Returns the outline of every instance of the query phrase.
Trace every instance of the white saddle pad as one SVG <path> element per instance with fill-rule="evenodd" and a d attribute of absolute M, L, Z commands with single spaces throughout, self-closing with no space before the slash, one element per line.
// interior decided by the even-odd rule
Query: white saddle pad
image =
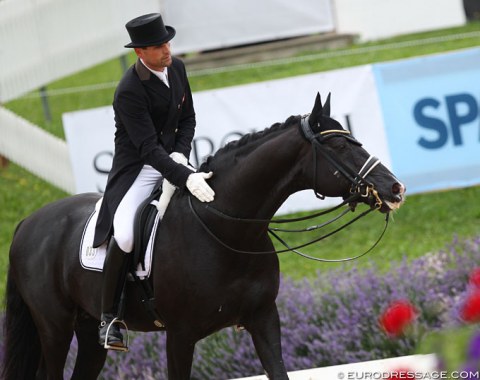
<path fill-rule="evenodd" d="M 89 270 L 102 272 L 106 254 L 106 249 L 107 245 L 105 242 L 102 246 L 95 248 L 92 247 L 93 243 L 95 228 L 101 203 L 103 199 L 102 197 L 97 203 L 94 211 L 90 216 L 85 226 L 79 250 L 80 262 L 83 268 Z M 151 235 L 148 242 L 145 254 L 145 271 L 139 263 L 136 273 L 141 279 L 148 277 L 150 275 L 152 262 L 154 241 L 160 217 L 160 213 L 157 213 Z"/>

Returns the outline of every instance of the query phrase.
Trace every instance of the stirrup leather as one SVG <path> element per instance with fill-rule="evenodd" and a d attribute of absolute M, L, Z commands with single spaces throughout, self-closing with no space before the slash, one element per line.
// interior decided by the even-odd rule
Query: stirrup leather
<path fill-rule="evenodd" d="M 104 348 L 107 349 L 125 352 L 129 351 L 128 345 L 129 347 L 129 339 L 128 328 L 125 322 L 117 317 L 115 317 L 108 325 L 105 337 Z M 125 329 L 126 340 L 126 344 L 122 346 L 109 345 L 108 342 L 109 335 L 110 329 L 114 323 L 121 324 Z M 103 321 L 101 323 L 102 327 L 108 323 L 104 321 Z"/>

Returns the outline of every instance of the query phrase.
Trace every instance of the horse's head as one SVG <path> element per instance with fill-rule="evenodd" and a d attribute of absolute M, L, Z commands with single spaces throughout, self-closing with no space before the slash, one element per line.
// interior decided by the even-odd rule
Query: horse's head
<path fill-rule="evenodd" d="M 317 193 L 327 196 L 341 196 L 345 199 L 352 197 L 353 203 L 362 202 L 377 208 L 384 213 L 399 208 L 404 201 L 405 187 L 379 160 L 368 153 L 357 140 L 352 137 L 349 131 L 343 129 L 339 122 L 330 117 L 330 93 L 323 106 L 320 97 L 318 93 L 311 115 L 302 118 L 301 123 L 302 132 L 307 140 L 312 144 L 313 157 L 307 165 L 311 168 L 313 175 L 314 189 Z"/>

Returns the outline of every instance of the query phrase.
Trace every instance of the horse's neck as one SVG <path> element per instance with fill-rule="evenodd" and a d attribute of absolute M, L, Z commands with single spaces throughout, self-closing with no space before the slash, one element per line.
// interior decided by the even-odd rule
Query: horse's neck
<path fill-rule="evenodd" d="M 298 130 L 290 128 L 263 142 L 249 153 L 236 158 L 229 168 L 224 168 L 218 175 L 225 178 L 219 178 L 219 185 L 216 189 L 218 202 L 223 208 L 241 217 L 270 218 L 290 194 L 298 190 L 293 183 L 295 178 L 298 174 L 300 151 L 305 144 L 301 141 Z"/>

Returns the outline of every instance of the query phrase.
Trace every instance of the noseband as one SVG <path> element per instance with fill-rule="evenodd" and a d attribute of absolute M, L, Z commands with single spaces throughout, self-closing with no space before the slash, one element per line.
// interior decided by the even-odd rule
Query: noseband
<path fill-rule="evenodd" d="M 301 118 L 300 127 L 304 137 L 312 144 L 313 158 L 313 188 L 316 197 L 320 199 L 326 198 L 315 190 L 317 175 L 317 149 L 335 169 L 334 174 L 340 173 L 351 183 L 350 192 L 351 196 L 345 199 L 342 203 L 327 210 L 321 211 L 304 217 L 283 219 L 258 219 L 240 218 L 228 215 L 207 204 L 202 205 L 206 210 L 224 219 L 237 222 L 260 223 L 274 223 L 278 224 L 302 221 L 316 218 L 339 209 L 348 204 L 349 208 L 330 220 L 321 224 L 298 230 L 275 228 L 268 228 L 268 232 L 280 242 L 287 249 L 268 251 L 246 251 L 233 248 L 224 242 L 207 226 L 193 206 L 192 197 L 188 198 L 189 206 L 195 218 L 209 235 L 220 244 L 231 251 L 243 254 L 276 254 L 284 252 L 293 252 L 305 258 L 322 262 L 343 262 L 355 260 L 366 255 L 377 245 L 382 238 L 388 226 L 389 213 L 386 214 L 385 225 L 378 239 L 367 251 L 352 257 L 340 259 L 325 259 L 313 257 L 305 254 L 298 250 L 324 239 L 340 231 L 366 215 L 382 206 L 382 201 L 374 187 L 366 178 L 380 162 L 378 158 L 370 156 L 358 172 L 354 172 L 350 167 L 342 163 L 325 143 L 329 138 L 340 136 L 357 145 L 363 145 L 353 137 L 349 131 L 340 129 L 336 130 L 327 130 L 314 133 L 308 122 L 309 114 Z M 360 197 L 367 198 L 372 197 L 375 201 L 374 206 L 370 208 L 331 232 L 303 244 L 293 247 L 289 246 L 276 232 L 304 232 L 313 231 L 330 224 L 344 216 L 348 212 L 353 210 L 352 202 L 357 201 Z"/>
<path fill-rule="evenodd" d="M 353 195 L 359 195 L 365 198 L 374 197 L 375 201 L 375 208 L 379 209 L 383 203 L 375 189 L 373 184 L 366 180 L 366 178 L 376 166 L 380 164 L 380 159 L 370 155 L 357 174 L 348 166 L 342 163 L 331 150 L 325 146 L 325 142 L 332 137 L 342 137 L 346 139 L 350 142 L 361 147 L 362 144 L 352 136 L 348 130 L 327 130 L 314 133 L 308 121 L 310 115 L 302 116 L 300 126 L 304 137 L 312 144 L 313 160 L 313 187 L 316 198 L 322 199 L 326 198 L 315 190 L 317 181 L 317 151 L 319 151 L 324 157 L 335 169 L 335 174 L 340 173 L 351 183 L 350 192 Z M 316 124 L 320 129 L 320 123 Z"/>

